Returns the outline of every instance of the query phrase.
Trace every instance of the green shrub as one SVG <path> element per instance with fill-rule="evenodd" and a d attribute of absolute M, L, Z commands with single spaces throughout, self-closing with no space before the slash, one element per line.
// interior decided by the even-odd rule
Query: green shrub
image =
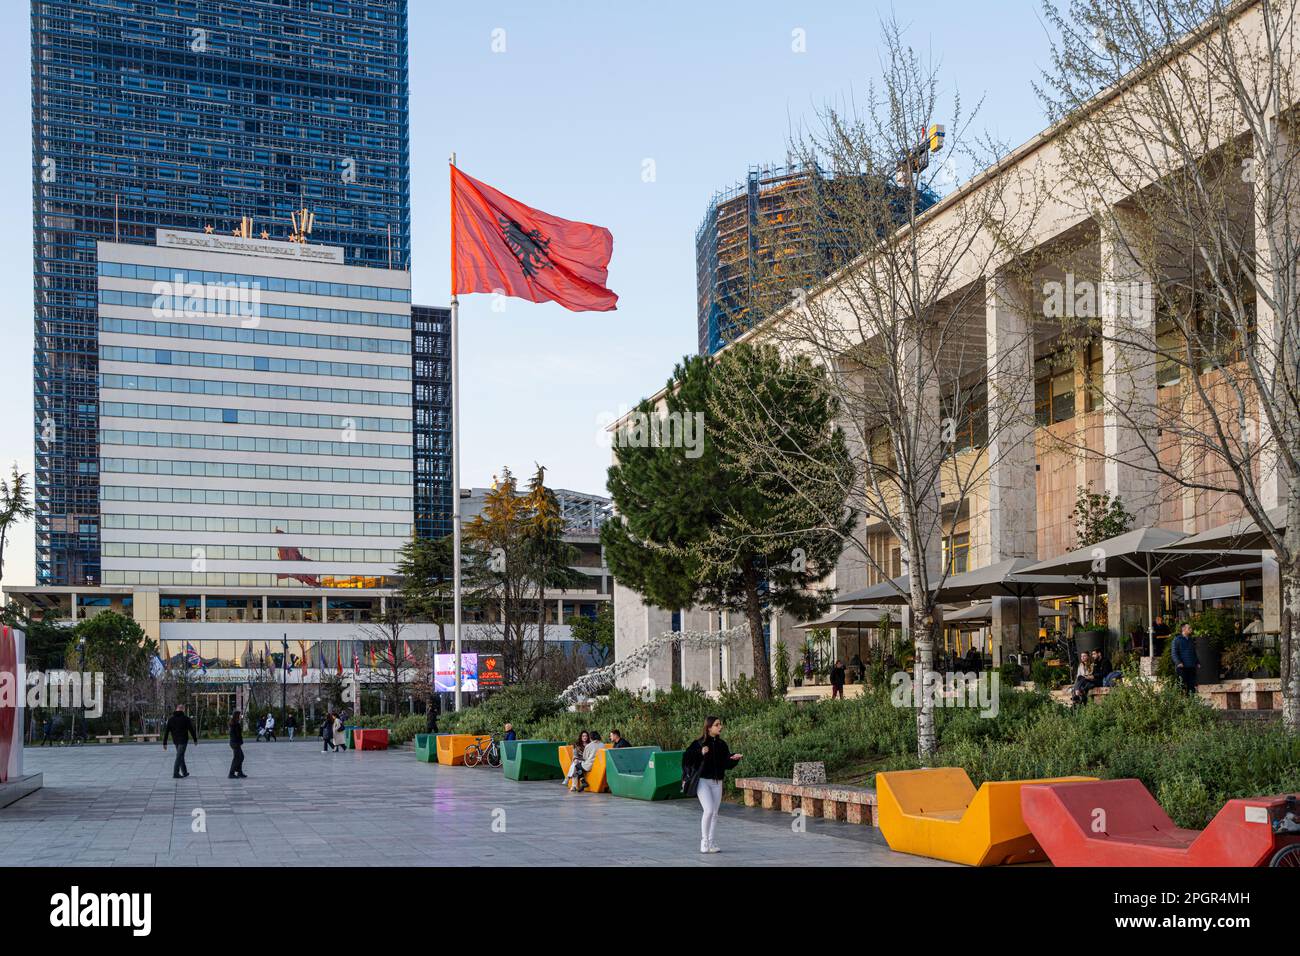
<path fill-rule="evenodd" d="M 940 708 L 935 712 L 939 751 L 928 766 L 964 766 L 977 786 L 982 781 L 1080 775 L 1105 778 L 1136 777 L 1146 785 L 1180 827 L 1203 827 L 1229 798 L 1300 791 L 1300 738 L 1288 737 L 1279 725 L 1260 727 L 1220 723 L 1210 708 L 1172 685 L 1136 680 L 1134 661 L 1128 663 L 1126 680 L 1105 697 L 1075 711 L 1054 703 L 1046 693 L 1019 693 L 1003 682 L 996 715 L 983 716 L 974 708 Z M 823 760 L 829 774 L 860 773 L 865 762 L 874 770 L 917 767 L 914 710 L 892 704 L 887 684 L 879 684 L 858 698 L 797 705 L 782 699 L 759 701 L 750 681 L 737 681 L 713 700 L 698 689 L 675 688 L 646 699 L 618 689 L 585 713 L 568 712 L 542 689 L 512 688 L 443 722 L 465 732 L 499 731 L 505 720 L 512 720 L 523 736 L 570 741 L 583 729 L 597 730 L 603 738 L 616 726 L 632 744 L 680 750 L 701 733 L 706 715 L 722 715 L 728 744 L 743 755 L 742 775 L 788 777 L 796 761 Z"/>

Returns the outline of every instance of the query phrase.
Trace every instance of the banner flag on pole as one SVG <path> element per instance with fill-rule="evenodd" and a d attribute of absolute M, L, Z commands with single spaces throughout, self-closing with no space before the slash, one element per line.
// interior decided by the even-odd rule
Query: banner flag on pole
<path fill-rule="evenodd" d="M 619 297 L 605 286 L 614 240 L 608 229 L 590 224 L 562 219 L 524 204 L 467 175 L 451 165 L 452 297 L 462 293 L 496 293 L 537 302 L 555 302 L 572 311 L 612 311 Z"/>

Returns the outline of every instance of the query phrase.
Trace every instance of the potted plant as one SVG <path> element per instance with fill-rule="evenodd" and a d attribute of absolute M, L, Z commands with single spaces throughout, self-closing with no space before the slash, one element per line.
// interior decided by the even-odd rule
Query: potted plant
<path fill-rule="evenodd" d="M 775 656 L 775 680 L 777 693 L 783 697 L 789 688 L 791 680 L 791 664 L 787 647 L 784 641 L 780 640 L 777 644 Z"/>
<path fill-rule="evenodd" d="M 1097 623 L 1076 626 L 1074 633 L 1074 637 L 1076 652 L 1080 655 L 1104 648 L 1108 631 L 1107 626 Z"/>
<path fill-rule="evenodd" d="M 1221 657 L 1226 650 L 1238 644 L 1249 647 L 1248 642 L 1237 632 L 1235 616 L 1230 608 L 1210 608 L 1193 615 L 1190 620 L 1198 662 L 1197 677 L 1198 684 L 1210 684 L 1219 682 L 1221 670 Z"/>

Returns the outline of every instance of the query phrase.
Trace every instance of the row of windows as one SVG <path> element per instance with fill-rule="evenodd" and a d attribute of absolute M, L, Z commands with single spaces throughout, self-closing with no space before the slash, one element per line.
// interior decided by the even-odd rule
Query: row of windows
<path fill-rule="evenodd" d="M 337 483 L 411 485 L 411 472 L 378 470 L 372 469 L 315 467 L 292 465 L 260 465 L 241 463 L 199 462 L 126 458 L 103 458 L 99 470 L 109 473 L 170 475 L 196 477 L 274 480 L 294 480 Z"/>
<path fill-rule="evenodd" d="M 244 409 L 213 408 L 110 402 L 101 402 L 101 416 L 145 419 L 276 426 L 381 432 L 408 432 L 412 431 L 411 420 L 362 416 L 343 416 Z"/>
<path fill-rule="evenodd" d="M 219 489 L 148 487 L 105 485 L 100 488 L 101 500 L 267 507 L 324 508 L 342 510 L 382 510 L 411 511 L 412 499 L 408 497 L 320 494 Z M 170 522 L 231 519 L 192 519 L 179 516 L 156 516 L 156 520 Z M 208 528 L 206 530 L 245 530 L 224 527 L 220 529 Z M 124 519 L 151 517 L 127 515 Z M 102 471 L 122 471 L 105 466 Z M 178 524 L 173 530 L 187 530 Z M 128 523 L 120 527 L 134 527 Z M 302 522 L 309 525 L 317 522 Z"/>
<path fill-rule="evenodd" d="M 230 533 L 272 533 L 339 536 L 396 537 L 410 538 L 413 525 L 399 522 L 313 521 L 299 519 L 184 516 L 124 514 L 106 514 L 101 517 L 101 527 L 107 529 L 165 531 L 196 531 Z"/>
<path fill-rule="evenodd" d="M 412 404 L 410 393 L 349 389 L 345 389 L 232 381 L 104 374 L 101 378 L 101 388 L 273 399 L 292 401 L 315 401 L 342 404 L 367 404 L 408 407 Z"/>
<path fill-rule="evenodd" d="M 382 588 L 395 586 L 395 578 L 382 575 L 321 575 L 232 572 L 154 571 L 127 570 L 104 570 L 101 575 L 103 585 L 192 586 L 216 586 L 262 588 Z"/>
<path fill-rule="evenodd" d="M 320 375 L 406 381 L 411 379 L 411 368 L 407 366 L 383 366 L 338 362 L 329 362 L 304 359 L 286 359 L 269 357 L 114 346 L 105 345 L 100 348 L 100 360 L 227 369 L 249 370 L 277 373 Z"/>
<path fill-rule="evenodd" d="M 257 284 L 268 291 L 308 295 L 323 295 L 402 303 L 411 301 L 410 290 L 402 289 L 238 273 L 228 273 L 193 269 L 173 268 L 101 261 L 97 272 L 102 276 L 132 279 L 169 281 L 179 283 L 229 284 L 242 283 Z"/>
<path fill-rule="evenodd" d="M 356 442 L 331 442 L 300 439 L 278 439 L 244 436 L 227 436 L 161 432 L 146 432 L 106 429 L 100 431 L 100 444 L 166 448 L 179 448 L 278 454 L 327 455 L 339 457 L 388 458 L 411 458 L 411 446 Z"/>
<path fill-rule="evenodd" d="M 98 299 L 102 304 L 146 308 L 159 317 L 214 315 L 238 316 L 245 320 L 257 317 L 388 328 L 410 329 L 409 316 L 390 313 L 365 312 L 261 302 L 257 290 L 208 286 L 200 294 L 186 295 L 183 289 L 169 295 L 167 290 L 155 289 L 153 293 L 142 293 L 113 290 L 100 290 Z"/>
<path fill-rule="evenodd" d="M 103 557 L 145 558 L 199 560 L 294 561 L 384 563 L 390 566 L 397 561 L 396 549 L 299 547 L 293 546 L 280 547 L 245 545 L 201 545 L 131 542 L 105 542 L 100 550 Z"/>
<path fill-rule="evenodd" d="M 410 341 L 328 335 L 194 324 L 111 318 L 100 319 L 100 328 L 103 332 L 264 345 L 294 348 L 311 348 L 399 355 L 410 354 Z"/>

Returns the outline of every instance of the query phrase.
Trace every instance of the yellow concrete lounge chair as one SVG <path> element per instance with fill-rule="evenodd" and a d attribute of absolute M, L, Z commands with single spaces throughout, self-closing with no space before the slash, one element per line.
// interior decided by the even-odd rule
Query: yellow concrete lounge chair
<path fill-rule="evenodd" d="M 985 782 L 977 792 L 963 768 L 940 768 L 877 773 L 876 778 L 878 825 L 891 850 L 974 866 L 986 866 L 1043 861 L 1048 859 L 1021 816 L 1020 788 L 1027 784 L 1093 780 L 1089 777 L 1074 777 L 1040 780 Z"/>

